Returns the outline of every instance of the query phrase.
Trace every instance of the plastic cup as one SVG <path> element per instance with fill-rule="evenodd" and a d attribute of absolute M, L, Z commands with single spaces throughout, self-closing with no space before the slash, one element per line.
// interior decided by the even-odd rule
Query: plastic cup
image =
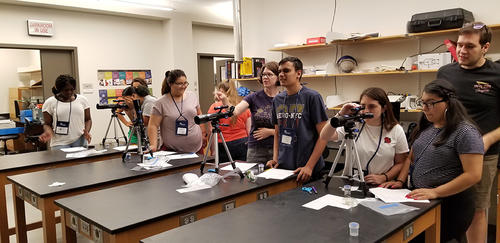
<path fill-rule="evenodd" d="M 258 165 L 258 173 L 262 173 L 264 170 L 264 164 L 260 163 Z"/>
<path fill-rule="evenodd" d="M 349 225 L 349 232 L 350 236 L 352 236 L 357 237 L 359 234 L 359 223 L 355 222 L 350 222 Z"/>

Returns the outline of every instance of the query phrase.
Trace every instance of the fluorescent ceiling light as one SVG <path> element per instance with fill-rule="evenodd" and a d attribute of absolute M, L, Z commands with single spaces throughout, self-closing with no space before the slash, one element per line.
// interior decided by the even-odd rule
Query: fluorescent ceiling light
<path fill-rule="evenodd" d="M 168 6 L 166 1 L 158 0 L 116 0 L 114 1 L 124 3 L 131 6 L 146 8 L 159 10 L 168 11 L 174 11 L 175 9 L 171 7 L 168 7 Z"/>

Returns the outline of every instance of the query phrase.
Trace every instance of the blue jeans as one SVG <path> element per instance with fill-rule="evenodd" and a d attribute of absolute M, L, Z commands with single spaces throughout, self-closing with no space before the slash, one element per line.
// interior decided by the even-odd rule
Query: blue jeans
<path fill-rule="evenodd" d="M 61 145 L 53 146 L 49 149 L 54 150 L 59 150 L 63 148 L 78 147 L 86 147 L 87 145 L 87 141 L 83 135 L 81 137 L 74 142 L 70 144 L 66 145 Z"/>

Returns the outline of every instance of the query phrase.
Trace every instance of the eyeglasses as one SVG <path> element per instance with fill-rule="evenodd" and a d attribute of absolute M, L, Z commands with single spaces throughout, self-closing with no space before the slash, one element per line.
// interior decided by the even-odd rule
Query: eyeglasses
<path fill-rule="evenodd" d="M 435 104 L 436 104 L 446 101 L 445 99 L 439 100 L 440 101 L 436 101 L 422 102 L 424 101 L 420 99 L 416 101 L 417 106 L 426 107 L 429 109 L 433 109 Z"/>
<path fill-rule="evenodd" d="M 261 75 L 263 76 L 262 77 L 270 78 L 276 75 L 273 74 L 275 73 L 266 73 Z"/>
<path fill-rule="evenodd" d="M 179 82 L 174 82 L 175 85 L 180 86 L 189 86 L 189 82 L 181 82 L 177 83 Z"/>

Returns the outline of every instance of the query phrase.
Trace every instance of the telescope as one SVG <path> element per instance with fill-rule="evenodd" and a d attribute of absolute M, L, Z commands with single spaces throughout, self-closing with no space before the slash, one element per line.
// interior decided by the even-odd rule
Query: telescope
<path fill-rule="evenodd" d="M 96 104 L 96 108 L 99 109 L 124 109 L 128 108 L 128 105 L 122 102 L 118 102 L 120 103 L 108 104 Z"/>
<path fill-rule="evenodd" d="M 232 116 L 235 108 L 234 106 L 231 106 L 228 111 L 224 112 L 221 111 L 229 107 L 226 105 L 223 106 L 219 106 L 214 108 L 214 110 L 218 110 L 218 112 L 211 114 L 207 114 L 196 116 L 194 118 L 195 123 L 199 125 L 210 121 L 218 120 L 222 118 L 228 118 Z"/>
<path fill-rule="evenodd" d="M 363 113 L 365 114 L 360 114 L 352 116 L 336 117 L 331 118 L 330 123 L 331 126 L 335 128 L 342 126 L 344 126 L 347 122 L 352 121 L 360 121 L 363 119 L 369 118 L 373 118 L 373 113 Z"/>

